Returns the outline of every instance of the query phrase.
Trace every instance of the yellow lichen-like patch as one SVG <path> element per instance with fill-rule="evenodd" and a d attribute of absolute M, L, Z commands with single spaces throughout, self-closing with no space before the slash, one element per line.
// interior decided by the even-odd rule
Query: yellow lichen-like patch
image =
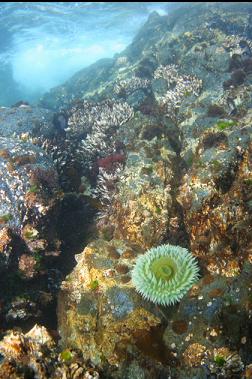
<path fill-rule="evenodd" d="M 97 349 L 97 345 L 95 339 L 95 334 L 93 331 L 93 327 L 95 327 L 96 318 L 90 318 L 89 320 L 87 316 L 76 317 L 76 313 L 73 312 L 69 317 L 71 317 L 73 321 L 73 324 L 71 324 L 71 334 L 68 338 L 68 343 L 66 344 L 70 347 L 76 348 L 81 350 L 87 359 L 91 359 L 94 361 L 100 362 L 102 356 L 101 352 Z M 84 329 L 83 327 L 84 324 Z"/>
<path fill-rule="evenodd" d="M 115 321 L 111 327 L 112 332 L 113 331 L 124 330 L 132 331 L 140 329 L 144 330 L 148 330 L 152 327 L 156 326 L 160 324 L 160 319 L 149 312 L 146 309 L 142 308 L 136 308 L 134 311 L 129 314 L 129 316 L 122 321 L 116 322 Z"/>
<path fill-rule="evenodd" d="M 153 327 L 160 325 L 160 319 L 153 315 L 143 308 L 138 308 L 129 314 L 131 315 L 120 321 L 115 321 L 110 314 L 110 316 L 106 316 L 103 320 L 103 336 L 102 343 L 100 347 L 103 353 L 111 364 L 115 364 L 115 360 L 119 361 L 119 357 L 116 357 L 115 353 L 116 345 L 122 341 L 128 341 L 128 343 L 134 343 L 134 334 L 140 330 L 145 331 L 149 331 Z"/>
<path fill-rule="evenodd" d="M 104 271 L 103 270 L 99 270 L 92 268 L 91 269 L 89 272 L 89 275 L 90 281 L 88 284 L 88 287 L 90 287 L 90 282 L 92 282 L 96 280 L 98 281 L 99 285 L 99 290 L 104 290 L 108 288 L 113 287 L 116 283 L 114 279 L 110 277 L 104 275 Z"/>
<path fill-rule="evenodd" d="M 141 232 L 141 228 L 135 224 L 131 224 L 127 225 L 127 221 L 125 224 L 125 228 L 127 231 L 129 238 L 130 239 L 134 241 L 137 240 L 138 237 Z"/>
<path fill-rule="evenodd" d="M 232 260 L 227 263 L 227 267 L 225 269 L 223 273 L 226 277 L 234 277 L 240 274 L 240 269 L 239 264 L 237 260 Z"/>
<path fill-rule="evenodd" d="M 100 304 L 97 315 L 81 315 L 77 313 L 74 307 L 69 309 L 67 313 L 68 330 L 71 330 L 71 336 L 68 340 L 69 345 L 76 348 L 81 349 L 84 355 L 92 360 L 99 359 L 106 357 L 111 365 L 119 362 L 122 358 L 117 355 L 116 351 L 118 344 L 134 344 L 134 336 L 136 332 L 142 331 L 148 331 L 153 327 L 160 325 L 160 319 L 150 313 L 142 308 L 138 308 L 129 314 L 129 316 L 119 321 L 115 320 L 111 313 L 103 313 L 102 308 L 102 304 L 106 301 L 105 297 L 100 299 Z M 96 317 L 99 316 L 99 321 Z"/>
<path fill-rule="evenodd" d="M 207 349 L 205 346 L 198 343 L 194 343 L 190 345 L 189 345 L 185 351 L 184 350 L 183 357 L 186 364 L 187 365 L 191 367 L 195 367 L 201 365 L 201 363 L 203 359 L 205 356 Z"/>
<path fill-rule="evenodd" d="M 75 274 L 73 277 L 69 277 L 70 280 L 66 283 L 64 281 L 63 287 L 73 292 L 73 291 L 77 286 L 80 291 L 93 291 L 94 289 L 92 285 L 97 280 L 97 289 L 99 292 L 107 289 L 114 286 L 116 282 L 111 275 L 106 275 L 107 271 L 106 268 L 99 269 L 92 267 L 92 259 L 97 255 L 102 257 L 103 255 L 107 256 L 106 244 L 109 244 L 105 241 L 101 240 L 97 240 L 95 244 L 89 245 L 84 249 L 83 253 L 76 256 L 76 259 L 78 263 L 75 269 Z M 79 283 L 75 282 L 74 278 L 78 278 L 78 282 Z"/>
<path fill-rule="evenodd" d="M 207 267 L 208 271 L 213 274 L 217 274 L 222 275 L 226 277 L 234 277 L 240 274 L 240 267 L 238 261 L 234 259 L 232 259 L 229 261 L 228 261 L 224 259 L 220 260 L 217 262 L 213 261 L 208 264 Z"/>
<path fill-rule="evenodd" d="M 83 338 L 87 338 L 91 337 L 87 334 L 90 333 L 95 333 L 97 325 L 97 315 L 94 315 L 94 316 L 90 314 L 84 315 L 79 314 L 79 312 L 77 316 L 75 307 L 70 307 L 70 308 L 67 312 L 67 317 L 68 327 L 72 329 L 73 343 L 76 335 L 80 335 L 82 339 Z M 78 341 L 76 341 L 76 345 L 71 345 L 80 348 L 81 346 L 82 345 L 78 345 Z"/>
<path fill-rule="evenodd" d="M 148 209 L 152 214 L 153 215 L 160 214 L 165 207 L 165 201 L 164 194 L 161 198 L 161 196 L 157 196 L 153 197 L 149 194 L 142 194 L 139 199 L 139 203 L 144 207 Z M 158 213 L 157 209 L 160 209 L 160 212 Z"/>
<path fill-rule="evenodd" d="M 168 221 L 167 210 L 171 201 L 170 195 L 164 191 L 157 189 L 152 191 L 148 190 L 144 191 L 136 200 L 131 200 L 124 204 L 116 203 L 115 211 L 110 221 L 116 226 L 115 236 L 120 238 L 122 237 L 133 242 L 140 244 L 142 247 L 147 248 L 160 241 L 167 228 Z"/>
<path fill-rule="evenodd" d="M 94 254 L 95 250 L 95 248 L 93 247 L 87 246 L 84 251 L 85 255 L 85 256 L 92 255 Z"/>

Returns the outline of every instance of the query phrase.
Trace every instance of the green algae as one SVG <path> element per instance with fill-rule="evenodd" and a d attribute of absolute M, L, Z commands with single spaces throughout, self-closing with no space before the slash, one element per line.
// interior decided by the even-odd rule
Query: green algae
<path fill-rule="evenodd" d="M 72 353 L 68 350 L 65 350 L 61 352 L 60 355 L 61 359 L 65 362 L 67 362 L 71 361 L 73 357 Z"/>
<path fill-rule="evenodd" d="M 90 286 L 91 290 L 95 291 L 99 286 L 99 283 L 97 279 L 92 281 L 91 280 Z"/>
<path fill-rule="evenodd" d="M 244 184 L 246 184 L 248 186 L 252 186 L 252 179 L 248 178 L 249 179 L 244 179 Z"/>
<path fill-rule="evenodd" d="M 211 164 L 215 170 L 219 171 L 221 169 L 222 165 L 220 161 L 218 160 L 213 160 L 212 159 Z"/>
<path fill-rule="evenodd" d="M 12 220 L 13 219 L 13 215 L 9 213 L 7 213 L 3 215 L 0 215 L 0 223 L 7 223 L 7 222 Z"/>
<path fill-rule="evenodd" d="M 35 230 L 26 230 L 24 233 L 24 237 L 29 240 L 33 240 L 36 239 L 36 238 L 38 234 L 39 233 Z"/>
<path fill-rule="evenodd" d="M 224 357 L 219 355 L 216 355 L 214 358 L 214 362 L 218 365 L 216 366 L 223 367 L 226 361 Z"/>
<path fill-rule="evenodd" d="M 28 191 L 28 193 L 38 193 L 39 191 L 39 187 L 36 185 L 32 185 Z"/>
<path fill-rule="evenodd" d="M 42 267 L 43 256 L 39 252 L 35 251 L 33 255 L 36 262 L 35 266 L 36 270 L 40 270 Z"/>
<path fill-rule="evenodd" d="M 219 130 L 224 130 L 237 125 L 237 122 L 233 120 L 221 120 L 217 122 L 216 125 Z"/>

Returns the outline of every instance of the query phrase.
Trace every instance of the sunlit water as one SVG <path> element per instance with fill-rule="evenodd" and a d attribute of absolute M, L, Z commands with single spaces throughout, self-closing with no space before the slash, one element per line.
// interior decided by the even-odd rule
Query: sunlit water
<path fill-rule="evenodd" d="M 120 52 L 130 43 L 137 32 L 147 19 L 149 14 L 155 10 L 161 15 L 169 13 L 169 9 L 177 5 L 165 2 L 151 3 L 133 3 L 77 2 L 73 3 L 61 2 L 44 3 L 40 2 L 27 3 L 19 2 L 12 3 L 6 2 L 0 4 L 0 61 L 1 67 L 12 71 L 12 77 L 18 85 L 19 93 L 24 94 L 23 98 L 33 101 L 37 99 L 41 94 L 53 87 L 62 83 L 77 71 L 103 57 L 111 57 L 116 53 Z M 11 84 L 7 81 L 5 72 L 1 75 L 5 77 L 6 85 L 10 93 L 14 94 L 14 88 L 11 93 Z"/>

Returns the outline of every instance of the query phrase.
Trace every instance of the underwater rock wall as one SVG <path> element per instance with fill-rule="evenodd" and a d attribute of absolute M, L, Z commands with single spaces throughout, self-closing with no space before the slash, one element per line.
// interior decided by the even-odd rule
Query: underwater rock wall
<path fill-rule="evenodd" d="M 251 41 L 241 33 L 241 23 L 245 26 L 248 19 L 247 8 L 240 11 L 239 17 L 233 12 L 206 4 L 187 8 L 188 15 L 161 17 L 154 13 L 130 46 L 116 59 L 108 80 L 95 90 L 82 92 L 85 99 L 98 101 L 108 96 L 128 103 L 134 110 L 134 116 L 116 131 L 116 137 L 123 148 L 126 160 L 114 176 L 113 166 L 102 167 L 98 174 L 98 197 L 102 202 L 97 223 L 98 240 L 89 244 L 81 255 L 76 256 L 78 264 L 63 284 L 59 302 L 59 328 L 65 344 L 77 347 L 97 363 L 103 355 L 112 364 L 123 364 L 125 358 L 136 361 L 134 350 L 138 350 L 139 358 L 146 353 L 151 361 L 154 357 L 144 346 L 143 341 L 159 345 L 165 344 L 167 353 L 165 358 L 159 353 L 154 359 L 170 367 L 173 378 L 180 378 L 218 374 L 224 377 L 241 376 L 246 362 L 251 363 L 248 352 L 251 341 L 248 334 L 251 326 L 249 306 L 250 286 L 246 292 L 241 290 L 250 274 L 251 256 L 250 217 L 251 177 L 251 124 L 250 120 L 251 92 L 250 66 L 251 56 Z M 180 303 L 178 307 L 159 310 L 149 304 L 145 303 L 146 322 L 141 325 L 142 300 L 133 292 L 129 274 L 137 255 L 152 246 L 171 241 L 179 245 L 187 246 L 200 262 L 202 279 Z M 235 331 L 236 335 L 229 338 L 226 334 L 225 318 L 229 323 L 247 324 L 247 328 Z M 164 313 L 168 320 L 168 326 L 157 342 L 153 336 L 167 323 Z M 134 318 L 134 330 L 126 326 L 130 316 Z M 119 323 L 115 314 L 123 309 L 125 313 Z M 223 367 L 217 362 L 220 355 L 223 361 Z M 156 316 L 153 326 L 148 320 Z M 99 74 L 99 65 L 92 68 Z M 139 342 L 138 334 L 146 337 Z M 227 316 L 232 307 L 233 316 Z M 231 293 L 238 293 L 233 300 Z M 133 351 L 128 353 L 129 345 Z M 76 83 L 77 74 L 72 82 Z"/>
<path fill-rule="evenodd" d="M 251 207 L 252 197 L 252 144 L 251 140 L 252 48 L 250 21 L 251 7 L 248 3 L 202 3 L 187 5 L 165 17 L 154 12 L 128 48 L 113 59 L 102 60 L 78 73 L 70 80 L 44 96 L 40 105 L 48 108 L 51 119 L 40 128 L 41 133 L 34 140 L 22 142 L 22 149 L 46 153 L 46 160 L 58 175 L 61 196 L 82 199 L 96 215 L 88 220 L 88 212 L 82 215 L 89 223 L 88 235 L 83 252 L 75 251 L 77 264 L 62 282 L 58 298 L 58 330 L 61 338 L 60 345 L 69 369 L 76 360 L 76 352 L 105 378 L 152 378 L 250 378 L 252 357 L 251 323 L 252 231 Z M 199 261 L 201 278 L 178 304 L 170 307 L 157 306 L 144 300 L 134 289 L 131 280 L 131 271 L 137 257 L 151 247 L 166 243 L 187 247 Z M 11 221 L 4 218 L 0 232 L 7 247 L 11 240 Z M 3 132 L 0 142 L 20 146 L 21 142 Z M 9 158 L 8 151 L 1 150 L 0 161 L 5 166 Z M 0 267 L 6 267 L 9 257 L 7 250 L 3 250 L 5 255 Z M 58 196 L 52 191 L 46 201 L 48 205 Z M 27 182 L 24 172 L 20 171 L 22 178 Z M 25 161 L 23 169 L 32 163 Z M 65 377 L 72 378 L 69 370 Z M 20 220 L 20 212 L 15 217 Z"/>
<path fill-rule="evenodd" d="M 43 313 L 55 300 L 55 296 L 48 288 L 48 281 L 50 277 L 52 286 L 58 286 L 59 280 L 53 269 L 55 260 L 60 252 L 60 243 L 56 226 L 56 221 L 59 214 L 60 189 L 58 179 L 58 175 L 52 159 L 42 147 L 40 141 L 54 134 L 54 127 L 52 121 L 53 112 L 37 107 L 32 107 L 24 102 L 20 102 L 11 108 L 0 108 L 0 234 L 1 238 L 0 247 L 1 262 L 0 266 L 1 276 L 1 308 L 0 317 L 2 327 L 17 325 L 25 325 L 30 322 L 43 319 Z"/>

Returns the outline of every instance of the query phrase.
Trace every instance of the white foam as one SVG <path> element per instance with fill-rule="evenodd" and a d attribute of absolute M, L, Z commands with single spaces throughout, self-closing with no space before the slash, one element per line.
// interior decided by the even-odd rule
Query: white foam
<path fill-rule="evenodd" d="M 168 3 L 95 3 L 89 2 L 79 3 L 15 3 L 15 11 L 13 6 L 9 6 L 10 17 L 8 27 L 13 35 L 13 44 L 6 55 L 12 64 L 14 80 L 20 84 L 28 95 L 45 91 L 64 82 L 76 72 L 101 58 L 110 57 L 122 51 L 131 41 L 140 27 L 147 19 L 149 13 L 155 9 L 160 14 L 165 13 L 163 4 Z M 0 60 L 5 58 L 0 55 Z"/>

